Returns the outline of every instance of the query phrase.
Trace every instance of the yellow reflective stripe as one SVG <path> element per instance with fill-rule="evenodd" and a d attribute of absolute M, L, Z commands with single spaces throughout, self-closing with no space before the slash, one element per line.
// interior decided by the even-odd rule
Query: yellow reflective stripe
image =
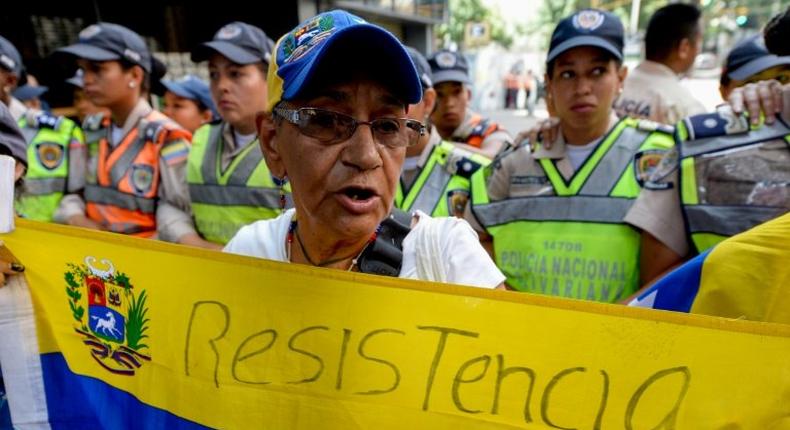
<path fill-rule="evenodd" d="M 681 201 L 685 205 L 694 205 L 699 203 L 697 192 L 696 178 L 694 158 L 690 157 L 681 160 L 680 169 Z"/>

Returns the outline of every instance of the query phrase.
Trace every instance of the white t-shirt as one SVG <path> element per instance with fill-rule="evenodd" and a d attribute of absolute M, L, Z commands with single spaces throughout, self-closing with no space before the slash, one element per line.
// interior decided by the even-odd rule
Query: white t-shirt
<path fill-rule="evenodd" d="M 575 173 L 579 168 L 590 155 L 601 140 L 597 139 L 585 145 L 566 145 L 566 153 Z"/>
<path fill-rule="evenodd" d="M 433 218 L 419 211 L 416 214 L 418 221 L 403 241 L 403 259 L 399 278 L 415 279 L 473 286 L 484 288 L 495 288 L 506 279 L 479 243 L 477 235 L 466 221 L 454 217 Z M 241 228 L 224 248 L 224 252 L 287 262 L 286 240 L 287 232 L 295 210 L 291 209 L 274 219 L 259 221 Z"/>

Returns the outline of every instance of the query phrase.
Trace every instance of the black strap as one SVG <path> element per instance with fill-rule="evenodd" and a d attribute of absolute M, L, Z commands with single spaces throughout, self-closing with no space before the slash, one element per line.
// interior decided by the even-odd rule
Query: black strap
<path fill-rule="evenodd" d="M 390 216 L 381 223 L 381 229 L 375 241 L 367 247 L 357 261 L 357 266 L 360 272 L 365 273 L 396 277 L 399 275 L 403 258 L 402 244 L 403 240 L 410 231 L 412 216 L 404 211 L 394 209 Z"/>

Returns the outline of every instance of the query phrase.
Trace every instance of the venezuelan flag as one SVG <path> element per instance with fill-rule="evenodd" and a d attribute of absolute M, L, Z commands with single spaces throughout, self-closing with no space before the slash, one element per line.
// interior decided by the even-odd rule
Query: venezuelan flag
<path fill-rule="evenodd" d="M 756 321 L 776 322 L 790 324 L 790 241 L 790 213 L 763 224 L 726 240 L 690 260 L 661 279 L 633 301 L 629 305 L 657 309 L 695 313 Z"/>

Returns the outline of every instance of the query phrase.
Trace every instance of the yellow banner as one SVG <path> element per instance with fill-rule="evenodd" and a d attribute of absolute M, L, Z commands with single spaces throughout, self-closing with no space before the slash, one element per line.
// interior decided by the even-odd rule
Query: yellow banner
<path fill-rule="evenodd" d="M 227 428 L 394 429 L 560 428 L 565 429 L 781 429 L 790 428 L 790 326 L 726 320 L 507 292 L 409 281 L 284 264 L 79 229 L 21 221 L 15 233 L 0 237 L 25 267 L 36 311 L 41 354 L 62 352 L 72 372 L 104 381 L 149 405 L 206 426 Z"/>

